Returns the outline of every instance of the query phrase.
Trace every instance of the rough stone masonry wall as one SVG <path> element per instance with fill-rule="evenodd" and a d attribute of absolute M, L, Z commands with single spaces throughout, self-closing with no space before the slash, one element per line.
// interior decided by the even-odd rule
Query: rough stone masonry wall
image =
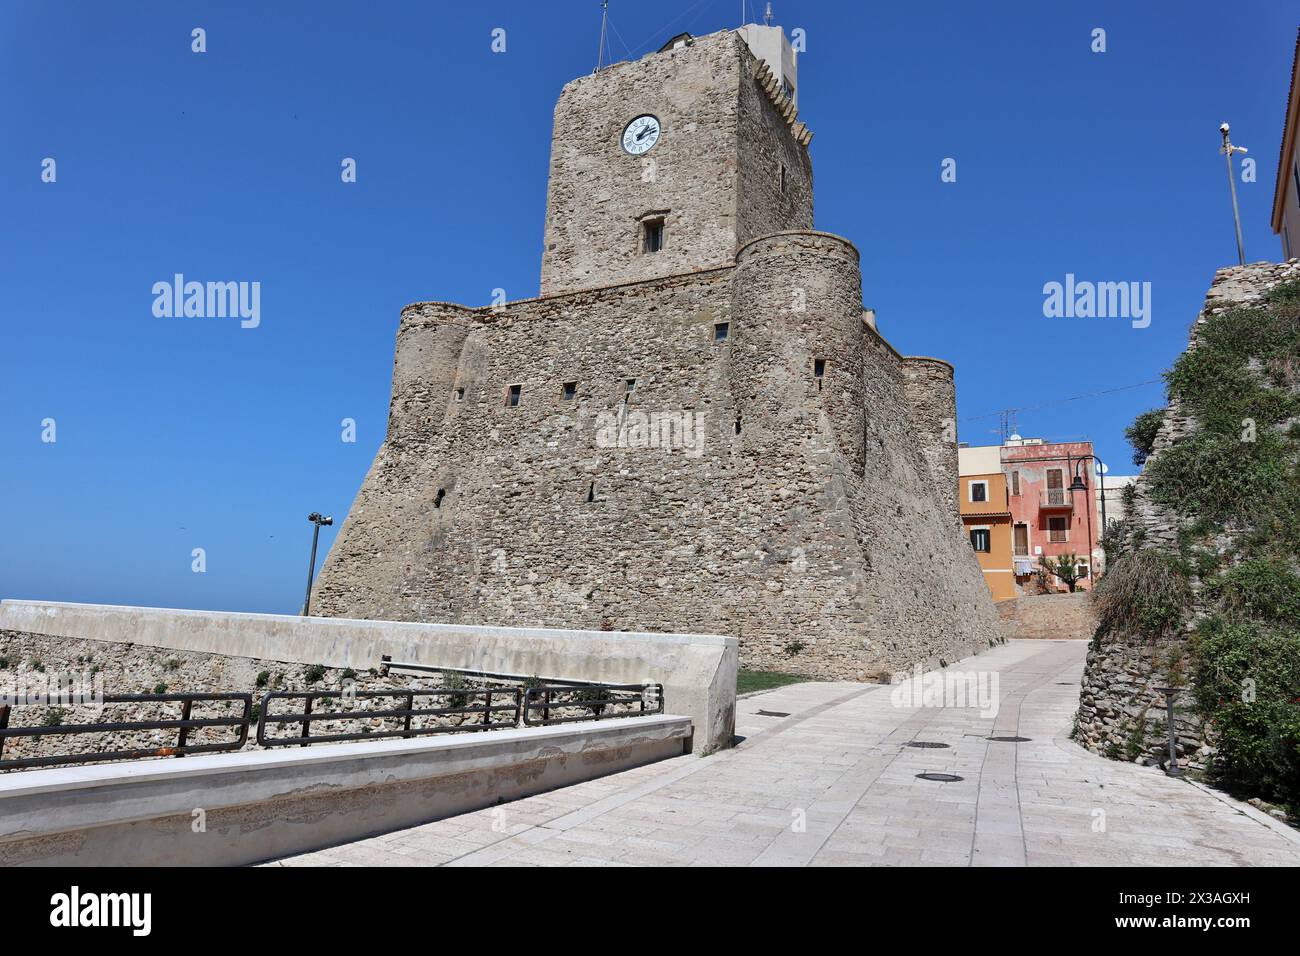
<path fill-rule="evenodd" d="M 812 226 L 812 173 L 807 149 L 754 79 L 761 65 L 735 31 L 723 31 L 674 49 L 610 67 L 566 84 L 555 109 L 541 282 L 541 293 L 545 295 L 730 265 L 740 244 L 759 234 Z M 643 156 L 631 156 L 620 147 L 625 124 L 642 113 L 657 116 L 663 129 L 659 142 Z M 664 247 L 657 255 L 642 255 L 639 219 L 665 214 Z M 786 166 L 786 187 L 781 189 L 779 165 Z"/>
<path fill-rule="evenodd" d="M 1077 722 L 1077 740 L 1089 749 L 1112 756 L 1138 757 L 1149 762 L 1156 760 L 1165 734 L 1160 731 L 1166 719 L 1165 697 L 1154 688 L 1167 684 L 1162 662 L 1181 656 L 1196 620 L 1205 610 L 1196 598 L 1201 582 L 1193 580 L 1193 612 L 1185 633 L 1157 643 L 1134 635 L 1109 635 L 1104 641 L 1094 640 L 1087 657 Z M 1257 306 L 1274 286 L 1300 278 L 1300 261 L 1293 260 L 1278 264 L 1264 262 L 1218 270 L 1189 336 L 1189 349 L 1195 348 L 1199 330 L 1209 316 L 1226 309 Z M 1136 480 L 1134 517 L 1144 532 L 1142 546 L 1177 551 L 1180 517 L 1152 499 L 1143 474 Z M 1202 766 L 1209 753 L 1204 725 L 1189 709 L 1176 712 L 1175 726 L 1179 752 L 1194 766 Z M 1196 428 L 1195 420 L 1176 398 L 1170 402 L 1146 465 Z"/>
<path fill-rule="evenodd" d="M 740 266 L 509 304 L 498 312 L 431 303 L 405 309 L 399 335 L 388 436 L 319 577 L 313 607 L 328 615 L 399 620 L 721 633 L 740 637 L 743 665 L 852 679 L 963 656 L 998 639 L 997 621 L 973 555 L 953 530 L 916 435 L 898 356 L 882 342 L 863 336 L 857 252 L 844 240 L 811 232 L 762 239 L 743 250 Z M 690 440 L 662 443 L 651 437 L 685 425 Z M 828 362 L 822 389 L 813 375 L 816 356 Z M 522 386 L 517 408 L 506 404 L 510 384 Z M 801 289 L 805 311 L 791 310 L 793 289 Z M 577 382 L 575 400 L 563 399 L 565 382 Z M 717 323 L 730 322 L 727 339 L 716 341 Z"/>
<path fill-rule="evenodd" d="M 0 629 L 0 695 L 44 693 L 55 674 L 87 691 L 101 683 L 104 694 L 124 694 L 244 692 L 253 695 L 255 705 L 268 691 L 342 690 L 347 680 L 356 691 L 443 687 L 441 675 L 381 675 L 375 671 L 352 671 L 287 662 L 165 649 L 126 643 L 74 639 Z M 181 718 L 180 702 L 158 704 L 65 705 L 57 703 L 13 706 L 9 724 L 10 728 Z M 176 730 L 143 730 L 86 735 L 7 739 L 2 754 L 7 759 L 176 745 Z M 312 724 L 314 734 L 378 732 L 400 728 L 397 719 L 329 720 L 329 714 L 345 712 L 333 701 L 318 701 L 316 707 L 322 718 Z M 196 719 L 239 715 L 238 706 L 218 702 L 195 703 L 191 715 Z M 192 732 L 190 743 L 199 745 L 229 741 L 238 735 L 232 728 L 199 728 Z M 375 698 L 377 710 L 403 706 L 401 698 Z M 268 731 L 275 736 L 293 736 L 298 728 L 286 726 Z M 300 701 L 277 705 L 277 712 L 301 710 Z M 439 719 L 455 725 L 466 719 L 457 716 Z M 249 748 L 255 747 L 255 731 L 250 730 Z M 427 718 L 416 718 L 417 727 Z"/>

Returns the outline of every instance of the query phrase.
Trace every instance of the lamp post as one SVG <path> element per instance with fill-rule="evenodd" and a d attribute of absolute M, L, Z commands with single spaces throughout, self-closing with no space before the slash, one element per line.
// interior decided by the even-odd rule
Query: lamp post
<path fill-rule="evenodd" d="M 1164 694 L 1166 699 L 1169 758 L 1165 771 L 1166 775 L 1173 777 L 1183 776 L 1185 772 L 1177 763 L 1175 720 L 1175 701 L 1178 695 L 1183 692 L 1183 688 L 1171 687 L 1156 687 L 1155 690 Z"/>
<path fill-rule="evenodd" d="M 319 532 L 321 526 L 330 526 L 334 522 L 331 516 L 323 516 L 316 511 L 308 515 L 308 520 L 312 522 L 314 527 L 306 594 L 303 616 L 309 616 L 311 595 Z"/>
<path fill-rule="evenodd" d="M 1237 197 L 1233 172 L 1232 158 L 1235 153 L 1244 154 L 1248 152 L 1247 148 L 1233 145 L 1229 137 L 1230 125 L 1225 122 L 1220 127 L 1223 142 L 1220 151 L 1225 156 L 1233 209 L 1239 265 L 1244 265 L 1244 250 Z"/>
<path fill-rule="evenodd" d="M 1074 462 L 1073 477 L 1068 489 L 1072 493 L 1078 491 L 1088 492 L 1088 487 L 1081 476 L 1081 466 L 1085 461 L 1092 460 L 1098 465 L 1097 472 L 1100 480 L 1102 534 L 1104 535 L 1106 528 L 1106 510 L 1104 476 L 1106 467 L 1100 458 L 1095 455 L 1083 455 Z M 1086 512 L 1091 529 L 1091 505 L 1089 501 Z M 1091 531 L 1089 545 L 1090 549 L 1089 558 L 1091 564 Z M 1095 575 L 1093 575 L 1094 584 L 1095 586 Z"/>

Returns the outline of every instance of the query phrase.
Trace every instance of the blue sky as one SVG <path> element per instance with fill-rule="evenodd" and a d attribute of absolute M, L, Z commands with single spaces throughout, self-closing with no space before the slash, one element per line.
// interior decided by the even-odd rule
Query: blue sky
<path fill-rule="evenodd" d="M 384 434 L 399 307 L 426 298 L 486 305 L 497 286 L 515 299 L 537 294 L 552 108 L 563 83 L 595 66 L 598 2 L 79 2 L 3 0 L 0 24 L 0 596 L 293 613 L 303 598 L 312 509 L 343 518 Z M 1073 402 L 1062 399 L 1156 379 L 1179 351 L 1215 268 L 1236 263 L 1218 124 L 1226 119 L 1258 164 L 1258 183 L 1239 183 L 1248 261 L 1281 257 L 1268 222 L 1297 18 L 1293 2 L 1088 3 L 828 3 L 775 0 L 777 23 L 807 32 L 800 64 L 800 115 L 812 128 L 817 227 L 852 238 L 862 252 L 865 301 L 901 352 L 942 356 L 957 364 L 961 439 L 977 444 L 995 441 L 999 408 L 1020 407 L 1019 431 L 1051 438 L 1091 437 L 1116 474 L 1132 471 L 1122 428 L 1163 398 L 1158 384 Z M 703 34 L 740 23 L 736 0 L 611 0 L 615 56 L 644 55 L 679 30 Z M 193 278 L 261 281 L 261 325 L 154 318 L 152 284 L 179 272 Z M 1082 279 L 1152 283 L 1152 325 L 1142 330 L 1121 319 L 1045 319 L 1042 286 L 1069 272 Z M 340 183 L 341 158 L 357 159 L 358 183 Z M 339 441 L 342 418 L 357 420 L 357 443 Z M 1107 30 L 1107 53 L 1090 52 L 1092 28 Z M 190 52 L 193 27 L 207 30 L 207 53 Z M 57 183 L 40 182 L 43 158 L 56 158 Z M 957 159 L 957 183 L 940 182 L 940 163 Z M 207 573 L 191 573 L 191 550 L 206 549 Z M 506 29 L 506 53 L 491 52 L 491 30 Z M 40 441 L 45 418 L 56 420 L 57 442 Z"/>

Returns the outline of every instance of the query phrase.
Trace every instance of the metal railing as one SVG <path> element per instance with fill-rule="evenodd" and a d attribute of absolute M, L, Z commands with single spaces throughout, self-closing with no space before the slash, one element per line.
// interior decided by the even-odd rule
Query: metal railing
<path fill-rule="evenodd" d="M 522 690 L 518 687 L 500 687 L 488 689 L 453 688 L 359 691 L 270 692 L 262 699 L 256 736 L 259 747 L 306 746 L 317 743 L 383 739 L 397 737 L 407 738 L 443 733 L 483 731 L 517 727 L 520 719 Z M 358 720 L 401 721 L 401 728 L 369 729 L 357 732 L 311 734 L 312 725 L 332 721 L 353 721 Z M 377 698 L 401 698 L 405 706 L 383 708 L 354 707 L 355 702 Z M 272 703 L 276 700 L 303 700 L 302 711 L 272 714 Z M 332 711 L 314 710 L 314 701 L 348 700 L 348 707 Z M 296 725 L 299 729 L 298 736 L 274 736 L 267 733 L 268 726 Z M 435 723 L 413 724 L 413 718 L 451 719 L 456 717 L 469 718 L 457 724 Z M 417 699 L 426 700 L 430 698 L 445 700 L 446 706 L 416 706 Z"/>
<path fill-rule="evenodd" d="M 1040 497 L 1040 506 L 1046 508 L 1073 508 L 1074 504 L 1072 492 L 1065 488 L 1041 490 Z"/>
<path fill-rule="evenodd" d="M 418 737 L 439 734 L 543 726 L 618 717 L 635 717 L 664 713 L 664 697 L 662 684 L 609 685 L 548 682 L 539 686 L 453 687 L 422 689 L 274 691 L 262 696 L 256 721 L 256 745 L 263 747 L 306 746 L 322 743 Z M 252 693 L 168 693 L 101 696 L 95 704 L 181 704 L 180 718 L 9 727 L 12 708 L 23 705 L 0 705 L 0 771 L 81 763 L 237 751 L 246 746 L 254 719 Z M 175 744 L 44 756 L 3 757 L 6 740 L 151 731 L 176 730 Z M 213 717 L 193 717 L 193 705 L 205 703 L 240 704 L 239 713 Z M 233 728 L 233 739 L 191 744 L 193 732 L 207 728 Z M 334 732 L 313 732 L 313 728 L 330 722 L 380 721 L 381 726 Z M 300 709 L 275 712 L 276 701 L 301 701 Z M 396 706 L 379 707 L 362 703 L 390 698 Z M 294 727 L 295 734 L 275 735 L 276 728 Z M 341 706 L 318 707 L 322 701 L 338 701 Z"/>
<path fill-rule="evenodd" d="M 663 688 L 661 684 L 625 684 L 619 685 L 558 686 L 546 685 L 529 687 L 524 691 L 523 721 L 526 726 L 545 726 L 580 721 L 659 714 L 664 711 Z"/>
<path fill-rule="evenodd" d="M 182 703 L 180 718 L 18 727 L 8 727 L 11 711 L 16 706 L 38 706 L 37 703 L 0 705 L 0 770 L 53 766 L 57 765 L 162 756 L 179 757 L 189 754 L 236 751 L 246 745 L 251 719 L 252 695 L 248 693 L 165 693 L 152 694 L 105 695 L 95 701 L 95 705 L 126 704 Z M 177 730 L 176 744 L 157 747 L 138 747 L 110 751 L 2 759 L 6 740 L 154 730 Z M 242 713 L 237 716 L 195 718 L 191 716 L 194 703 L 237 702 L 242 704 Z M 190 744 L 191 731 L 217 727 L 236 728 L 237 736 L 233 739 L 214 743 Z M 50 702 L 41 702 L 39 706 L 52 707 Z"/>

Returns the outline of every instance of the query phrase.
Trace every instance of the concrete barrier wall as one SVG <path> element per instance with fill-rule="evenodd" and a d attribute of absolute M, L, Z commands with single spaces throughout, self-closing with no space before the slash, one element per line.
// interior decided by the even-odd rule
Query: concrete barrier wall
<path fill-rule="evenodd" d="M 242 865 L 321 848 L 478 809 L 682 754 L 691 730 L 686 717 L 654 716 L 416 740 L 331 745 L 30 771 L 0 776 L 0 866 L 27 865 L 129 866 Z"/>
<path fill-rule="evenodd" d="M 667 711 L 693 719 L 695 752 L 705 754 L 730 746 L 734 731 L 738 643 L 735 638 L 710 635 L 487 627 L 101 605 L 7 600 L 0 602 L 0 629 L 80 639 L 141 644 L 163 648 L 357 669 L 376 667 L 385 654 L 396 661 L 518 676 L 613 683 L 659 683 L 664 686 Z"/>

